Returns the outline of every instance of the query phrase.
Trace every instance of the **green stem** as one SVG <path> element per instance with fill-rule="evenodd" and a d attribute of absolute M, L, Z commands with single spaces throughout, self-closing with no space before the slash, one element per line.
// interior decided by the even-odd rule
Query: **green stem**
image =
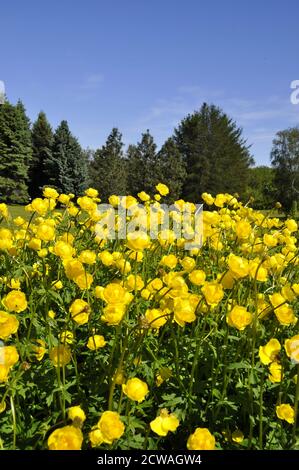
<path fill-rule="evenodd" d="M 297 364 L 297 378 L 296 389 L 294 407 L 294 420 L 292 438 L 292 442 L 293 446 L 295 445 L 296 441 L 297 421 L 298 410 L 299 400 L 299 364 Z"/>

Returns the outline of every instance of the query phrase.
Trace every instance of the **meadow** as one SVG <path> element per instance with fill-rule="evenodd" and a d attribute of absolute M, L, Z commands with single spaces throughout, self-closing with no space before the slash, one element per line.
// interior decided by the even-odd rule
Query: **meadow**
<path fill-rule="evenodd" d="M 121 199 L 113 194 L 109 199 L 110 207 L 132 209 L 127 224 L 139 216 L 137 203 L 142 203 L 148 212 L 154 207 L 161 227 L 157 239 L 149 238 L 146 221 L 123 239 L 109 239 L 109 229 L 99 235 L 97 228 L 104 215 L 98 213 L 99 193 L 91 187 L 79 198 L 46 187 L 42 198 L 36 198 L 26 207 L 0 205 L 0 449 L 48 449 L 52 450 L 107 449 L 223 450 L 232 449 L 298 449 L 299 357 L 299 339 L 298 322 L 299 288 L 298 227 L 296 220 L 279 218 L 275 209 L 266 213 L 255 211 L 229 194 L 202 195 L 206 208 L 203 213 L 203 247 L 186 250 L 184 238 L 175 239 L 173 227 L 162 229 L 164 211 L 160 205 L 169 192 L 166 185 L 158 184 L 153 198 L 144 192 Z M 178 199 L 171 214 L 172 224 L 181 219 L 186 208 L 194 214 L 195 205 Z M 185 228 L 192 236 L 192 225 Z"/>

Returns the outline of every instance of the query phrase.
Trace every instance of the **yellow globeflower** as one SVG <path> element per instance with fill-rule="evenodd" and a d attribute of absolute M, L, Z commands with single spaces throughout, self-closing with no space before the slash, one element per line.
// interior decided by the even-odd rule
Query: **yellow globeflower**
<path fill-rule="evenodd" d="M 184 270 L 188 271 L 186 272 L 191 272 L 194 268 L 196 264 L 195 260 L 193 258 L 185 256 L 180 262 Z"/>
<path fill-rule="evenodd" d="M 138 251 L 142 251 L 150 246 L 151 242 L 149 237 L 146 232 L 142 231 L 134 231 L 136 232 L 131 232 L 127 234 L 127 245 L 131 250 Z"/>
<path fill-rule="evenodd" d="M 119 415 L 117 412 L 109 411 L 105 411 L 102 415 L 97 425 L 93 427 L 92 431 L 88 434 L 91 442 L 92 447 L 96 447 L 102 444 L 102 443 L 111 444 L 116 440 L 120 438 L 123 434 L 125 429 L 124 425 L 121 420 Z"/>
<path fill-rule="evenodd" d="M 148 324 L 150 328 L 158 329 L 165 324 L 168 318 L 167 313 L 160 309 L 147 309 L 145 313 L 145 317 Z"/>
<path fill-rule="evenodd" d="M 79 428 L 71 425 L 65 426 L 56 430 L 52 432 L 48 439 L 48 446 L 49 450 L 81 450 L 83 439 L 83 434 Z"/>
<path fill-rule="evenodd" d="M 104 265 L 108 267 L 113 265 L 114 263 L 114 259 L 112 255 L 109 251 L 104 251 L 100 253 L 99 253 L 98 257 Z"/>
<path fill-rule="evenodd" d="M 166 196 L 168 193 L 169 195 L 169 188 L 164 184 L 160 183 L 155 186 L 156 190 L 161 194 L 159 195 Z"/>
<path fill-rule="evenodd" d="M 43 195 L 45 198 L 49 198 L 56 199 L 58 198 L 59 194 L 54 188 L 46 187 L 43 191 Z"/>
<path fill-rule="evenodd" d="M 77 299 L 75 300 L 74 300 L 69 309 L 69 313 L 70 312 L 73 319 L 77 324 L 82 325 L 87 323 L 89 319 L 89 316 L 91 311 L 90 307 L 88 303 L 81 299 Z"/>
<path fill-rule="evenodd" d="M 185 322 L 190 323 L 194 321 L 195 321 L 196 317 L 195 313 L 196 307 L 192 303 L 190 298 L 184 298 L 176 297 L 174 300 L 174 318 L 177 323 L 181 326 L 185 326 Z"/>
<path fill-rule="evenodd" d="M 53 252 L 56 256 L 58 256 L 62 259 L 71 259 L 74 253 L 74 249 L 73 248 L 70 244 L 60 240 L 54 245 Z"/>
<path fill-rule="evenodd" d="M 264 346 L 260 346 L 259 349 L 259 354 L 260 360 L 263 364 L 267 365 L 276 360 L 277 357 L 281 349 L 281 347 L 280 343 L 277 339 L 273 338 Z"/>
<path fill-rule="evenodd" d="M 124 287 L 120 284 L 115 282 L 113 282 L 109 284 L 104 288 L 102 288 L 98 289 L 98 294 L 95 295 L 100 298 L 105 301 L 105 302 L 110 304 L 117 303 L 129 303 L 132 299 L 132 295 L 128 293 Z"/>
<path fill-rule="evenodd" d="M 167 435 L 169 431 L 174 432 L 175 432 L 177 428 L 179 425 L 179 421 L 175 414 L 171 413 L 170 415 L 167 409 L 162 409 L 160 412 L 159 416 L 152 421 L 150 422 L 150 426 L 153 432 L 163 437 Z"/>
<path fill-rule="evenodd" d="M 272 362 L 269 367 L 269 373 L 268 377 L 271 382 L 274 383 L 280 383 L 283 377 L 282 370 L 282 365 L 277 362 Z"/>
<path fill-rule="evenodd" d="M 168 254 L 170 255 L 165 255 L 161 258 L 160 263 L 162 265 L 167 267 L 171 269 L 174 269 L 176 266 L 178 262 L 178 260 L 176 256 L 172 254 Z"/>
<path fill-rule="evenodd" d="M 206 282 L 202 288 L 201 290 L 204 295 L 206 302 L 210 305 L 217 305 L 222 299 L 224 295 L 224 293 L 222 285 L 214 281 L 210 282 Z"/>
<path fill-rule="evenodd" d="M 232 309 L 228 314 L 226 318 L 228 325 L 236 328 L 241 331 L 242 331 L 252 322 L 253 318 L 252 314 L 244 307 L 243 306 L 235 305 Z"/>
<path fill-rule="evenodd" d="M 204 284 L 205 283 L 206 275 L 204 271 L 200 270 L 193 270 L 188 276 L 189 279 L 192 284 L 199 286 Z"/>
<path fill-rule="evenodd" d="M 93 188 L 88 188 L 85 192 L 86 196 L 90 197 L 91 198 L 97 198 L 99 194 L 97 190 Z"/>
<path fill-rule="evenodd" d="M 122 387 L 123 393 L 128 396 L 131 400 L 137 401 L 138 403 L 143 402 L 145 398 L 149 391 L 147 384 L 141 380 L 135 377 L 136 378 L 129 379 L 126 384 L 123 384 Z"/>
<path fill-rule="evenodd" d="M 125 283 L 126 288 L 130 291 L 138 290 L 136 291 L 138 291 L 143 289 L 144 285 L 144 283 L 141 277 L 142 276 L 130 274 L 131 275 L 127 276 Z"/>
<path fill-rule="evenodd" d="M 126 310 L 126 305 L 122 303 L 114 303 L 112 304 L 108 304 L 103 310 L 104 314 L 101 316 L 101 320 L 107 323 L 112 326 L 117 325 L 120 323 L 125 314 Z"/>
<path fill-rule="evenodd" d="M 189 436 L 187 443 L 187 446 L 188 450 L 214 450 L 215 448 L 215 439 L 214 437 L 207 428 L 196 428 L 195 432 Z"/>
<path fill-rule="evenodd" d="M 282 404 L 278 406 L 276 406 L 276 414 L 279 419 L 284 420 L 291 424 L 295 423 L 294 422 L 295 416 L 294 408 L 290 407 L 292 406 L 288 404 Z"/>
<path fill-rule="evenodd" d="M 93 277 L 90 273 L 86 273 L 86 272 L 80 275 L 73 278 L 73 280 L 81 290 L 90 289 L 91 286 L 93 281 Z"/>
<path fill-rule="evenodd" d="M 0 384 L 1 383 L 7 382 L 8 380 L 10 368 L 9 366 L 5 365 L 0 362 Z M 0 360 L 1 362 L 1 349 L 0 351 Z"/>
<path fill-rule="evenodd" d="M 34 342 L 36 342 L 36 345 L 33 345 L 32 349 L 37 360 L 40 361 L 42 360 L 46 352 L 46 344 L 44 340 L 38 339 Z"/>
<path fill-rule="evenodd" d="M 9 368 L 13 367 L 18 361 L 19 359 L 19 355 L 15 346 L 1 346 L 0 349 L 0 364 Z"/>
<path fill-rule="evenodd" d="M 44 241 L 50 241 L 54 239 L 55 237 L 55 229 L 51 226 L 45 223 L 43 223 L 39 225 L 36 232 L 37 237 Z"/>
<path fill-rule="evenodd" d="M 236 430 L 232 433 L 231 438 L 232 436 L 232 441 L 239 444 L 240 443 L 244 440 L 244 435 L 242 431 L 240 430 Z"/>
<path fill-rule="evenodd" d="M 77 259 L 67 259 L 69 260 L 64 260 L 63 264 L 65 269 L 66 276 L 70 279 L 73 279 L 83 274 L 85 274 L 85 270 L 82 263 Z"/>
<path fill-rule="evenodd" d="M 148 201 L 150 200 L 150 196 L 144 191 L 142 191 L 137 194 L 140 200 L 144 202 Z"/>
<path fill-rule="evenodd" d="M 87 348 L 91 350 L 96 350 L 105 346 L 106 344 L 106 342 L 103 336 L 101 335 L 94 335 L 90 337 L 89 336 L 87 344 Z"/>
<path fill-rule="evenodd" d="M 59 367 L 67 365 L 71 360 L 71 351 L 68 345 L 66 344 L 61 344 L 57 346 L 52 348 L 49 353 L 49 356 L 51 360 L 55 367 Z"/>
<path fill-rule="evenodd" d="M 228 258 L 228 264 L 230 271 L 235 279 L 237 279 L 245 277 L 249 274 L 249 267 L 248 260 L 245 259 L 241 257 L 237 256 L 233 254 L 230 254 Z"/>
<path fill-rule="evenodd" d="M 64 344 L 66 343 L 68 344 L 72 344 L 74 339 L 74 335 L 71 331 L 67 330 L 63 331 L 62 331 L 59 338 L 60 342 Z"/>
<path fill-rule="evenodd" d="M 286 352 L 287 355 L 293 362 L 298 364 L 299 362 L 299 335 L 296 335 L 290 338 L 285 341 L 284 345 Z"/>
<path fill-rule="evenodd" d="M 86 415 L 84 411 L 81 407 L 77 405 L 78 406 L 74 406 L 68 409 L 68 418 L 73 421 L 74 426 L 76 426 L 81 427 L 83 423 L 86 419 Z"/>
<path fill-rule="evenodd" d="M 79 256 L 79 260 L 83 263 L 90 265 L 95 264 L 96 262 L 96 254 L 94 251 L 88 250 L 83 250 L 80 254 Z"/>
<path fill-rule="evenodd" d="M 8 339 L 11 335 L 16 333 L 18 329 L 19 325 L 19 322 L 15 316 L 8 313 L 4 311 L 0 311 L 0 339 L 4 340 Z"/>
<path fill-rule="evenodd" d="M 286 303 L 285 304 L 275 309 L 274 312 L 280 324 L 287 326 L 291 324 L 295 324 L 297 321 L 297 317 L 295 316 L 293 308 Z"/>
<path fill-rule="evenodd" d="M 240 220 L 236 225 L 236 233 L 238 238 L 242 240 L 247 239 L 248 239 L 252 231 L 252 230 L 251 226 L 249 222 L 245 220 Z"/>
<path fill-rule="evenodd" d="M 11 290 L 2 301 L 3 304 L 7 310 L 12 311 L 19 313 L 25 310 L 26 310 L 28 304 L 27 303 L 26 297 L 24 293 L 18 290 Z"/>

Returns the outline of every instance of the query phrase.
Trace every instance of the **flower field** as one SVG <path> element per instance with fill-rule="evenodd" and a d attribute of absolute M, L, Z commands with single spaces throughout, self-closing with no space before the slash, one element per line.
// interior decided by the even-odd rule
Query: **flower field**
<path fill-rule="evenodd" d="M 297 421 L 299 396 L 299 330 L 298 326 L 299 286 L 298 228 L 295 219 L 282 220 L 255 211 L 229 194 L 203 195 L 203 247 L 186 250 L 184 238 L 175 239 L 172 226 L 162 230 L 164 211 L 162 203 L 169 189 L 160 183 L 153 199 L 143 192 L 137 198 L 110 196 L 110 207 L 131 208 L 131 216 L 126 218 L 128 226 L 136 216 L 133 209 L 141 202 L 147 211 L 154 207 L 162 227 L 157 239 L 151 239 L 142 223 L 134 232 L 128 231 L 125 239 L 109 238 L 109 227 L 100 235 L 97 229 L 103 215 L 96 210 L 100 201 L 97 191 L 91 188 L 81 197 L 57 193 L 53 188 L 45 188 L 43 198 L 34 199 L 26 208 L 28 221 L 21 217 L 11 218 L 6 204 L 0 206 L 0 257 L 0 449 L 163 449 L 167 450 L 258 449 L 299 449 Z M 179 200 L 170 215 L 173 224 L 187 206 L 194 214 L 195 205 Z"/>

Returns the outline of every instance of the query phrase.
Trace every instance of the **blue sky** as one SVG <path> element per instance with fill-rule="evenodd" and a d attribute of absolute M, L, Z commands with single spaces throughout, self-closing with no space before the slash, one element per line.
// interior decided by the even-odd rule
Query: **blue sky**
<path fill-rule="evenodd" d="M 103 144 L 112 127 L 119 126 L 126 144 L 138 141 L 141 133 L 149 127 L 159 146 L 170 135 L 180 119 L 200 106 L 204 101 L 218 105 L 242 126 L 257 164 L 268 164 L 272 140 L 278 130 L 299 124 L 299 107 L 290 103 L 290 83 L 299 78 L 299 0 L 113 0 L 57 1 L 11 0 L 1 2 L 0 55 L 0 80 L 4 80 L 9 101 L 15 102 L 19 97 L 24 101 L 30 119 L 34 120 L 41 109 L 45 111 L 54 128 L 62 119 L 67 119 L 73 132 L 84 147 L 96 148 Z"/>

